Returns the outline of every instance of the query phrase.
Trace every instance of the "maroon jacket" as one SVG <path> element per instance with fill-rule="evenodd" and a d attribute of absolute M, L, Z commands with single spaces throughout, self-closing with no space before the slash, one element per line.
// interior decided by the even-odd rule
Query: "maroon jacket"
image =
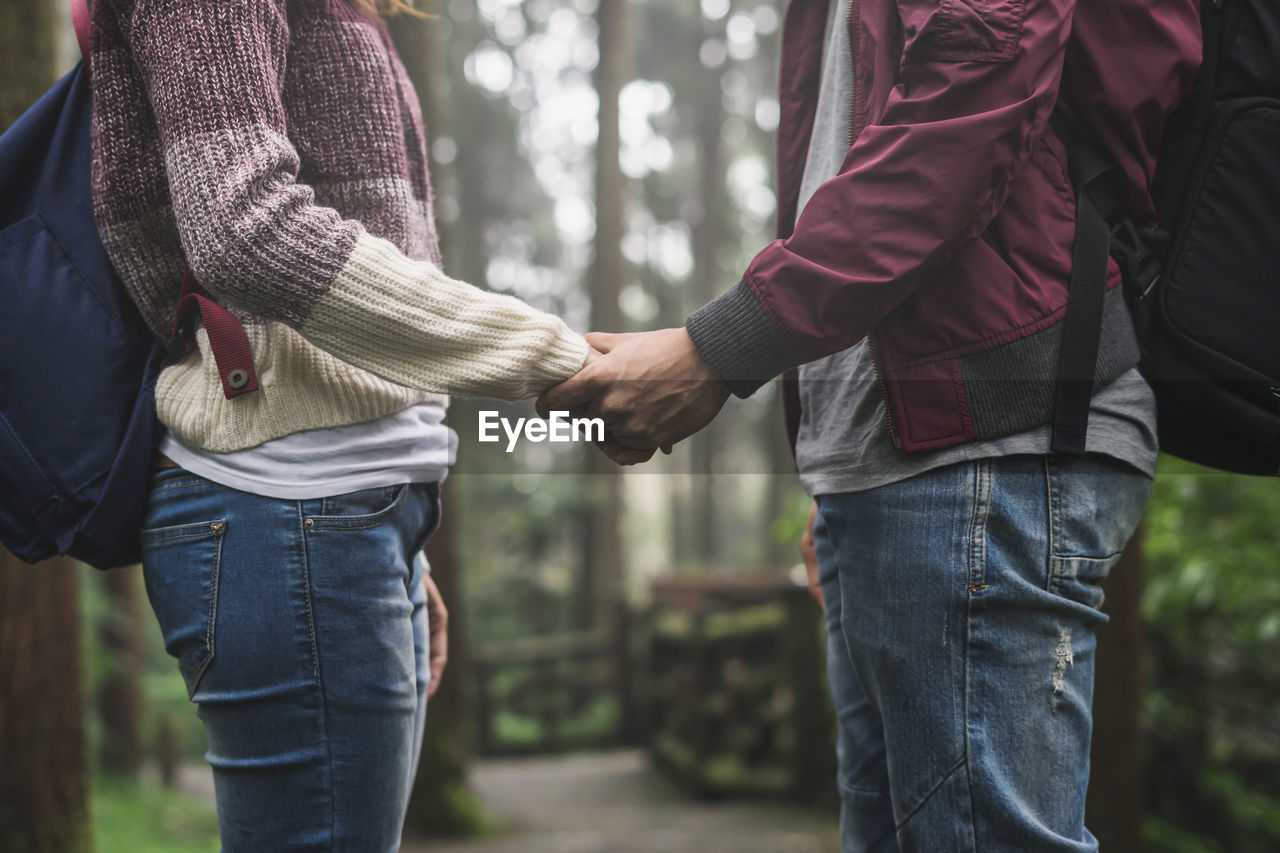
<path fill-rule="evenodd" d="M 779 238 L 754 257 L 738 286 L 692 315 L 686 324 L 702 355 L 735 392 L 744 396 L 788 368 L 847 348 L 868 334 L 886 395 L 894 441 L 905 450 L 933 449 L 1023 430 L 1049 420 L 1060 325 L 1067 299 L 1075 207 L 1063 148 L 1046 124 L 1059 96 L 1071 121 L 1089 128 L 1119 168 L 1128 209 L 1142 223 L 1155 219 L 1149 192 L 1163 119 L 1186 91 L 1200 63 L 1201 39 L 1196 0 L 1108 0 L 1077 5 L 1073 0 L 853 0 L 850 18 L 855 77 L 850 116 L 853 144 L 837 177 L 821 185 L 796 221 L 798 195 L 816 110 L 828 1 L 791 0 L 782 33 L 781 118 L 777 144 Z M 1137 350 L 1118 289 L 1110 294 L 1098 379 L 1108 381 L 1136 364 Z M 1120 282 L 1113 262 L 1108 286 Z"/>

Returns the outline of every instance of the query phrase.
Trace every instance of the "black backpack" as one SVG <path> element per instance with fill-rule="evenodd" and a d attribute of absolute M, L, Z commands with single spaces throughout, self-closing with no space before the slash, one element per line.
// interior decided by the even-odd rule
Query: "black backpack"
<path fill-rule="evenodd" d="M 1108 251 L 1120 263 L 1128 302 L 1143 353 L 1141 370 L 1156 392 L 1160 449 L 1188 460 L 1229 471 L 1272 476 L 1280 474 L 1280 265 L 1275 254 L 1280 248 L 1280 4 L 1263 0 L 1203 0 L 1200 8 L 1205 47 L 1202 67 L 1186 99 L 1167 119 L 1152 193 L 1163 232 L 1138 229 L 1125 218 L 1105 177 L 1109 166 L 1055 117 L 1054 127 L 1067 148 L 1078 203 L 1075 254 L 1060 363 L 1054 426 L 1054 450 L 1082 453 L 1098 340 Z"/>

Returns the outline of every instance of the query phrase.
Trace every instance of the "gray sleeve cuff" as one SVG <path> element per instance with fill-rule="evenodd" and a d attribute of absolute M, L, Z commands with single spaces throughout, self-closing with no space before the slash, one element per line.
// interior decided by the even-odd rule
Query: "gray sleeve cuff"
<path fill-rule="evenodd" d="M 802 362 L 769 321 L 745 282 L 742 281 L 686 318 L 685 326 L 694 344 L 705 361 L 734 394 L 743 398 L 748 397 L 774 377 Z"/>

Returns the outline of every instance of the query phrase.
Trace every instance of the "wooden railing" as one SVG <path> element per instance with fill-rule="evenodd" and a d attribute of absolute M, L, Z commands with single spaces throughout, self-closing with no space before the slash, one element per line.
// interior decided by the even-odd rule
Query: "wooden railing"
<path fill-rule="evenodd" d="M 804 590 L 785 579 L 753 579 L 666 580 L 655 584 L 649 623 L 649 745 L 659 764 L 702 794 L 767 793 L 809 797 L 834 789 L 834 745 L 830 702 L 824 683 L 825 659 L 820 610 Z"/>
<path fill-rule="evenodd" d="M 608 629 L 559 633 L 477 648 L 473 656 L 476 722 L 475 732 L 477 752 L 487 755 L 545 753 L 612 746 L 628 741 L 632 718 L 629 621 L 621 610 Z"/>

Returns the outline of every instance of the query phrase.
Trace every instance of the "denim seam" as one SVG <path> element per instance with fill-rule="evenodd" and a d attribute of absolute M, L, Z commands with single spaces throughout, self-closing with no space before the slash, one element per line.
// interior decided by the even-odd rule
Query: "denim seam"
<path fill-rule="evenodd" d="M 965 645 L 963 661 L 964 685 L 962 700 L 963 705 L 964 751 L 961 761 L 964 766 L 969 798 L 969 850 L 977 850 L 976 829 L 974 823 L 975 807 L 971 757 L 972 753 L 970 704 L 970 651 L 972 644 L 973 615 L 974 596 L 984 588 L 986 549 L 985 537 L 990 510 L 991 472 L 988 461 L 979 459 L 974 464 L 975 484 L 970 527 L 969 570 L 969 582 L 965 605 Z"/>
<path fill-rule="evenodd" d="M 1048 531 L 1049 535 L 1048 550 L 1046 565 L 1046 590 L 1052 592 L 1054 588 L 1054 572 L 1055 560 L 1061 539 L 1061 499 L 1060 490 L 1056 489 L 1052 457 L 1047 455 L 1043 458 L 1046 481 L 1047 506 L 1049 515 Z"/>
<path fill-rule="evenodd" d="M 329 821 L 330 826 L 328 849 L 333 850 L 336 837 L 336 807 L 333 796 L 334 786 L 332 772 L 333 759 L 328 717 L 322 680 L 319 671 L 318 650 L 312 602 L 308 552 L 303 504 L 300 500 L 295 503 L 299 549 L 301 560 L 303 587 L 303 599 L 306 611 L 310 644 L 313 662 L 313 677 L 317 688 L 326 756 L 325 767 L 329 777 L 326 781 L 326 789 L 329 793 L 328 802 L 330 810 Z"/>
<path fill-rule="evenodd" d="M 156 544 L 186 539 L 203 538 L 220 535 L 215 531 L 207 530 L 185 533 L 177 533 L 165 535 L 148 535 L 144 534 L 139 538 L 149 544 Z M 204 522 L 200 525 L 205 526 L 213 522 Z"/>
<path fill-rule="evenodd" d="M 337 532 L 357 530 L 367 530 L 376 528 L 381 526 L 385 523 L 385 519 L 372 522 L 355 525 L 338 525 L 332 524 L 326 525 L 322 525 L 318 522 L 311 528 L 313 532 Z M 317 517 L 313 517 L 313 522 Z"/>
<path fill-rule="evenodd" d="M 942 775 L 940 779 L 927 791 L 916 805 L 899 821 L 895 821 L 895 829 L 902 829 L 910 820 L 953 775 L 963 767 L 967 769 L 969 763 L 966 755 L 960 759 Z"/>
<path fill-rule="evenodd" d="M 221 553 L 226 527 L 224 525 L 217 533 L 215 538 L 214 565 L 212 569 L 211 578 L 210 598 L 208 612 L 208 620 L 206 628 L 206 649 L 211 657 L 214 652 L 214 628 L 217 612 L 217 602 L 220 571 Z"/>
<path fill-rule="evenodd" d="M 205 636 L 206 653 L 203 660 L 192 675 L 188 698 L 193 700 L 203 676 L 214 659 L 215 629 L 220 572 L 222 546 L 226 528 L 224 520 L 224 528 L 214 531 L 215 541 L 213 564 L 211 569 L 209 603 Z"/>
<path fill-rule="evenodd" d="M 311 531 L 336 531 L 373 529 L 385 523 L 405 499 L 409 484 L 402 484 L 396 491 L 390 504 L 377 512 L 351 516 L 331 515 L 314 515 L 309 517 L 312 522 Z"/>
<path fill-rule="evenodd" d="M 985 566 L 986 552 L 985 531 L 990 508 L 990 468 L 987 460 L 979 459 L 974 462 L 974 497 L 970 525 L 968 590 L 971 594 L 985 588 Z"/>
<path fill-rule="evenodd" d="M 846 628 L 845 618 L 845 611 L 842 604 L 839 624 L 840 636 L 846 658 L 846 662 L 851 671 L 856 672 L 851 645 Z M 836 579 L 840 594 L 839 598 L 842 603 L 846 597 L 845 580 L 846 574 L 842 569 L 843 562 L 839 548 L 833 548 L 833 557 L 836 567 Z M 837 767 L 836 780 L 838 790 L 854 787 L 845 785 L 842 777 Z M 892 799 L 892 789 L 886 793 Z"/>
<path fill-rule="evenodd" d="M 168 484 L 152 490 L 152 494 L 158 494 L 192 487 L 213 485 L 211 482 L 203 480 L 194 480 L 190 481 L 181 481 L 175 484 L 170 485 Z"/>
<path fill-rule="evenodd" d="M 837 773 L 837 786 L 838 790 L 848 795 L 862 797 L 891 797 L 893 792 L 886 790 L 881 790 L 853 785 L 847 784 Z"/>
<path fill-rule="evenodd" d="M 309 565 L 309 555 L 307 546 L 305 522 L 302 503 L 297 501 L 298 531 L 299 551 L 301 559 L 304 603 L 307 617 L 308 629 L 313 665 L 313 676 L 319 686 L 319 677 L 318 654 L 313 610 L 312 606 Z"/>

